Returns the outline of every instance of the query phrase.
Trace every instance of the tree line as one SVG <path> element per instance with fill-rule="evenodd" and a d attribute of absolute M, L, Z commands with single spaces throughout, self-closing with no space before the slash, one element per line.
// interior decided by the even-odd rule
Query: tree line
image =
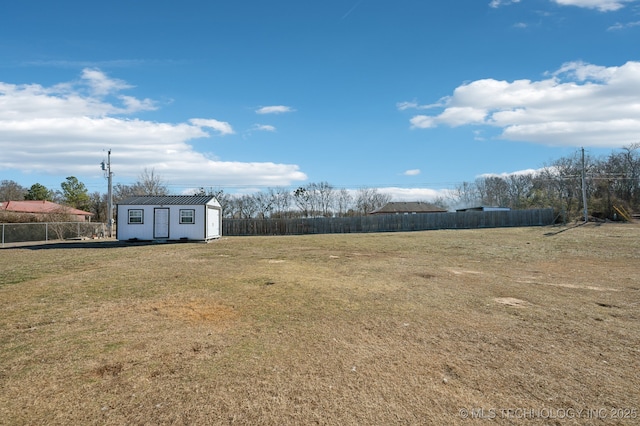
<path fill-rule="evenodd" d="M 615 219 L 620 210 L 631 212 L 640 212 L 640 143 L 627 146 L 621 150 L 600 158 L 584 155 L 584 162 L 580 151 L 553 161 L 535 172 L 502 176 L 489 176 L 480 178 L 473 182 L 465 182 L 457 186 L 448 198 L 453 205 L 470 205 L 474 204 L 509 207 L 513 209 L 540 208 L 552 207 L 556 213 L 568 220 L 579 218 L 583 214 L 582 177 L 583 171 L 585 176 L 585 189 L 589 215 L 593 217 Z"/>
<path fill-rule="evenodd" d="M 361 188 L 354 192 L 343 189 L 337 189 L 327 182 L 310 183 L 293 190 L 281 187 L 270 188 L 256 193 L 237 196 L 226 193 L 221 189 L 201 188 L 194 195 L 210 195 L 215 196 L 222 206 L 223 217 L 244 219 L 253 218 L 263 219 L 270 218 L 344 217 L 365 215 L 387 204 L 392 197 L 372 188 Z"/>
<path fill-rule="evenodd" d="M 345 189 L 337 190 L 327 182 L 307 184 L 292 191 L 284 187 L 269 188 L 265 191 L 237 196 L 227 193 L 223 189 L 202 187 L 187 195 L 215 196 L 222 206 L 223 218 L 284 218 L 330 216 L 353 216 L 366 214 L 383 206 L 391 200 L 390 195 L 380 193 L 377 189 L 363 188 L 353 194 Z M 96 192 L 90 194 L 85 185 L 73 176 L 69 176 L 61 183 L 60 190 L 50 189 L 39 183 L 34 184 L 29 188 L 25 188 L 14 181 L 4 180 L 0 182 L 0 201 L 39 200 L 46 200 L 93 213 L 93 221 L 104 222 L 108 221 L 107 206 L 107 194 Z M 113 186 L 113 197 L 114 205 L 120 201 L 132 196 L 163 196 L 172 194 L 164 180 L 153 170 L 144 170 L 133 185 L 117 184 Z"/>
<path fill-rule="evenodd" d="M 582 215 L 582 174 L 584 170 L 586 181 L 586 190 L 589 213 L 593 216 L 604 218 L 615 218 L 619 210 L 640 211 L 640 143 L 628 146 L 603 158 L 585 156 L 584 165 L 579 151 L 551 162 L 535 172 L 500 176 L 483 176 L 472 182 L 463 182 L 451 190 L 443 191 L 443 195 L 430 203 L 446 209 L 481 206 L 497 206 L 518 209 L 551 207 L 567 220 L 578 218 Z M 392 197 L 374 188 L 363 188 L 353 191 L 336 188 L 327 182 L 305 184 L 295 189 L 276 187 L 250 194 L 236 195 L 214 187 L 202 187 L 187 195 L 214 195 L 222 205 L 224 218 L 263 218 L 340 217 L 366 215 L 392 201 Z M 0 201 L 21 200 L 48 200 L 94 213 L 94 221 L 106 222 L 107 218 L 107 195 L 99 192 L 89 193 L 84 184 L 71 175 L 60 186 L 60 190 L 52 190 L 38 183 L 26 188 L 11 180 L 0 181 Z M 171 195 L 171 191 L 161 177 L 152 170 L 145 169 L 133 185 L 116 184 L 113 189 L 114 204 L 130 196 L 143 195 Z"/>

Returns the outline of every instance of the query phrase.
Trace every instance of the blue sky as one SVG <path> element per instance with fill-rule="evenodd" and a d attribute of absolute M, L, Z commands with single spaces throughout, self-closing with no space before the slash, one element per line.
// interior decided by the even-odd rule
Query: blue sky
<path fill-rule="evenodd" d="M 506 174 L 534 170 L 584 147 L 590 155 L 601 156 L 640 140 L 640 0 L 356 0 L 112 1 L 107 2 L 28 0 L 0 5 L 0 180 L 13 179 L 27 188 L 36 182 L 57 190 L 67 176 L 75 176 L 92 191 L 106 192 L 107 185 L 99 165 L 111 148 L 114 183 L 132 184 L 146 168 L 161 176 L 174 194 L 200 187 L 222 188 L 231 193 L 248 193 L 271 186 L 297 187 L 312 182 L 328 182 L 339 189 L 378 188 L 399 200 L 428 200 L 461 183 L 486 174 Z"/>

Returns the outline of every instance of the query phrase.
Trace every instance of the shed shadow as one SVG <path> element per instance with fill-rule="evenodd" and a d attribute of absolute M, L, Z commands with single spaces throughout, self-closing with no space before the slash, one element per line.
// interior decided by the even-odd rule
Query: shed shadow
<path fill-rule="evenodd" d="M 559 234 L 585 225 L 587 223 L 583 222 L 581 222 L 569 227 L 566 227 L 557 231 L 549 232 L 544 234 L 544 236 L 554 236 Z"/>
<path fill-rule="evenodd" d="M 8 243 L 0 249 L 5 250 L 18 249 L 25 250 L 73 249 L 110 249 L 128 247 L 133 247 L 165 244 L 203 243 L 202 241 L 190 240 L 168 240 L 164 241 L 142 240 L 130 241 L 108 240 L 97 241 L 93 240 L 85 240 L 83 241 L 65 241 L 45 242 L 23 243 Z"/>

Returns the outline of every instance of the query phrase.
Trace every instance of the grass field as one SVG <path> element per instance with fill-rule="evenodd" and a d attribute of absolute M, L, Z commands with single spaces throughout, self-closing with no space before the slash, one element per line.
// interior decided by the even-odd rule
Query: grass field
<path fill-rule="evenodd" d="M 503 424 L 640 424 L 640 224 L 590 224 L 573 228 L 521 228 L 401 233 L 225 238 L 206 244 L 119 245 L 109 241 L 65 243 L 1 249 L 0 263 L 0 424 L 165 424 L 344 425 L 485 424 L 489 422 L 467 418 L 481 415 Z"/>

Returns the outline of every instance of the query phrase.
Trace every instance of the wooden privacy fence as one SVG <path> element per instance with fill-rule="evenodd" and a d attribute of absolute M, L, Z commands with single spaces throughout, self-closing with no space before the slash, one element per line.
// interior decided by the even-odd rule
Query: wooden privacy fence
<path fill-rule="evenodd" d="M 223 235 L 232 236 L 291 235 L 312 234 L 390 232 L 431 230 L 444 229 L 465 229 L 507 227 L 543 226 L 554 224 L 554 219 L 553 209 L 540 209 L 484 212 L 478 211 L 447 213 L 401 214 L 372 215 L 355 217 L 325 218 L 273 219 L 223 219 Z"/>

